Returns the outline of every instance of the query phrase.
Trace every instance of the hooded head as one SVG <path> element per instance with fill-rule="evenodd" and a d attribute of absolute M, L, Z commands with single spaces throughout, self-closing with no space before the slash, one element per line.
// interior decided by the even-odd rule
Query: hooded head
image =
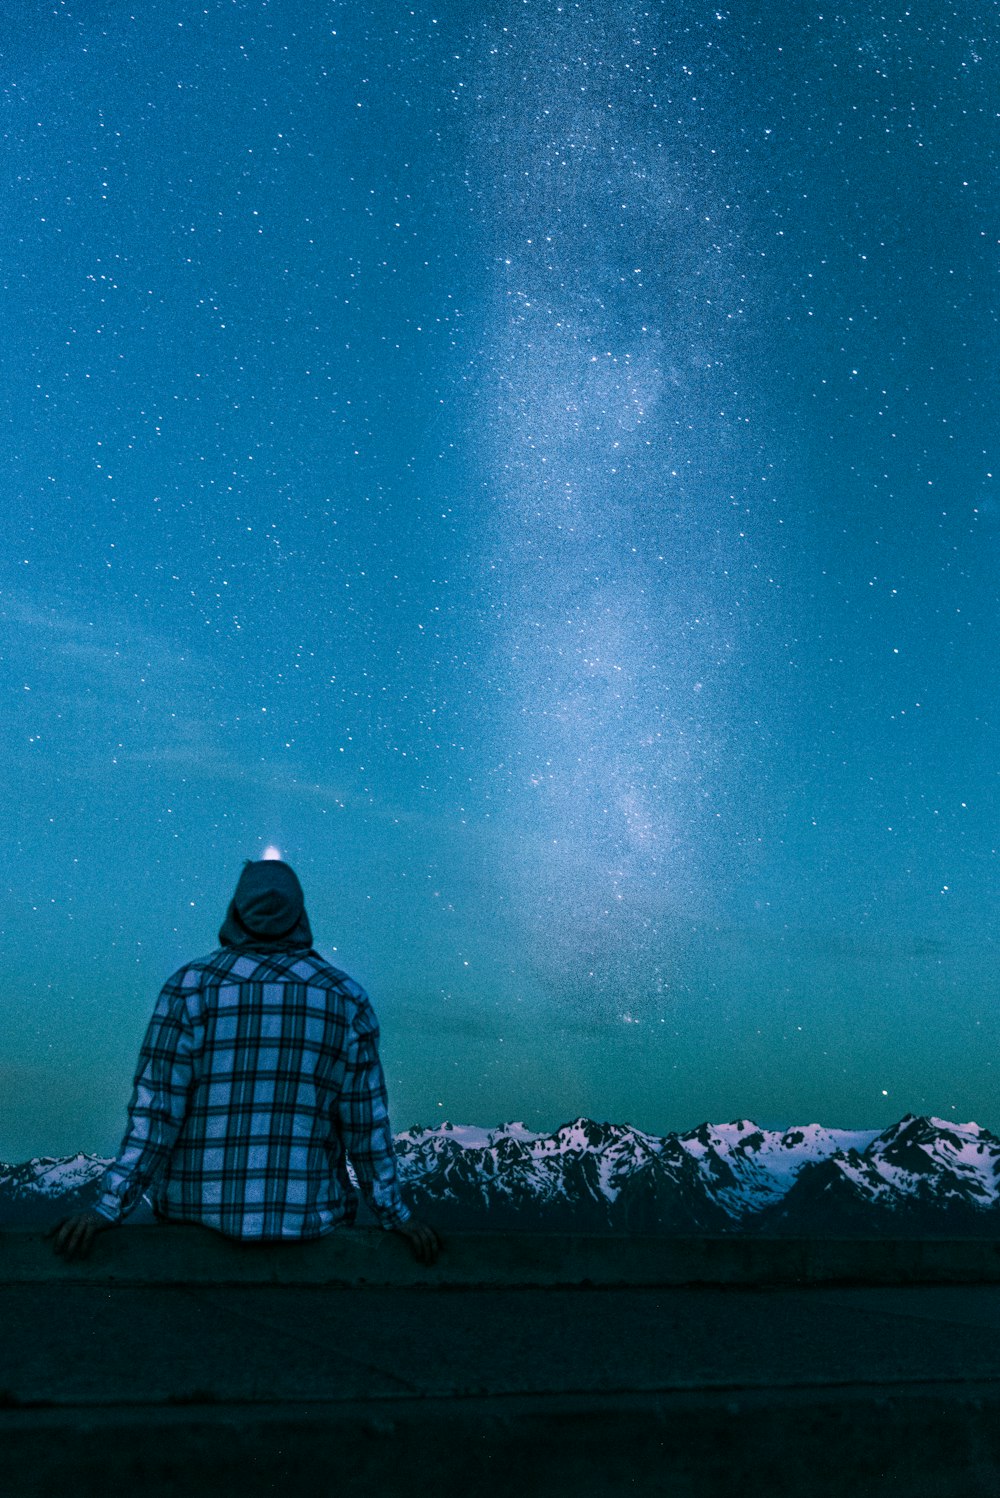
<path fill-rule="evenodd" d="M 295 873 L 289 865 L 276 858 L 245 863 L 219 935 L 220 944 L 225 947 L 242 946 L 296 948 L 310 949 L 313 940 L 301 886 Z"/>

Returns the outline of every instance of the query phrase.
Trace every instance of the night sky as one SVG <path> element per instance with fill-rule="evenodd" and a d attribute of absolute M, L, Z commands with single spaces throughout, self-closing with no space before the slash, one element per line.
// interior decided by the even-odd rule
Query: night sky
<path fill-rule="evenodd" d="M 160 985 L 180 964 L 210 951 L 243 861 L 274 843 L 301 876 L 318 948 L 367 987 L 380 1019 L 393 1129 L 451 1121 L 550 1128 L 581 1113 L 663 1131 L 729 1119 L 876 1128 L 913 1111 L 998 1127 L 998 602 L 996 9 L 977 2 L 739 5 L 531 0 L 332 4 L 317 0 L 66 0 L 19 4 L 0 21 L 3 523 L 0 551 L 3 955 L 0 1158 L 118 1148 L 138 1045 Z"/>

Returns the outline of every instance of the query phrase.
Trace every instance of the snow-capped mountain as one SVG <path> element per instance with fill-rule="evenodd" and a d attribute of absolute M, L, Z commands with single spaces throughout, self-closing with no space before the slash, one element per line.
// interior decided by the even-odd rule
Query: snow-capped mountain
<path fill-rule="evenodd" d="M 781 1133 L 763 1131 L 745 1120 L 723 1125 L 704 1124 L 685 1134 L 654 1135 L 632 1127 L 578 1118 L 550 1134 L 534 1133 L 518 1122 L 487 1131 L 444 1123 L 432 1129 L 413 1129 L 395 1137 L 400 1173 L 415 1209 L 461 1219 L 472 1213 L 504 1228 L 574 1227 L 616 1231 L 726 1232 L 785 1196 L 800 1171 L 842 1149 L 867 1146 L 877 1133 L 850 1134 L 813 1127 Z"/>
<path fill-rule="evenodd" d="M 46 1226 L 58 1217 L 90 1205 L 95 1195 L 96 1184 L 108 1161 L 92 1154 L 80 1153 L 74 1156 L 59 1158 L 39 1157 L 17 1166 L 0 1165 L 0 1221 L 25 1226 Z"/>
<path fill-rule="evenodd" d="M 413 1208 L 445 1229 L 574 1230 L 608 1232 L 803 1234 L 826 1232 L 853 1234 L 993 1234 L 1000 1225 L 1000 1139 L 977 1124 L 908 1115 L 884 1131 L 831 1130 L 816 1124 L 775 1132 L 742 1120 L 659 1136 L 625 1124 L 600 1123 L 582 1116 L 549 1133 L 531 1131 L 518 1121 L 490 1129 L 448 1123 L 411 1129 L 394 1136 L 404 1194 Z M 17 1167 L 0 1166 L 0 1222 L 40 1226 L 93 1201 L 106 1160 L 81 1153 L 64 1159 L 38 1158 Z M 148 1208 L 139 1208 L 130 1221 L 149 1220 Z"/>
<path fill-rule="evenodd" d="M 90 1207 L 98 1195 L 98 1184 L 109 1159 L 82 1152 L 65 1158 L 38 1157 L 18 1166 L 0 1165 L 0 1225 L 32 1227 L 47 1227 L 69 1213 Z M 154 1221 L 150 1208 L 141 1202 L 129 1219 L 135 1223 Z"/>
<path fill-rule="evenodd" d="M 908 1116 L 872 1138 L 867 1147 L 836 1151 L 799 1176 L 780 1202 L 761 1215 L 760 1226 L 768 1232 L 797 1231 L 799 1223 L 807 1223 L 812 1231 L 868 1232 L 891 1228 L 902 1235 L 929 1232 L 993 1235 L 1000 1229 L 1000 1138 L 974 1123 L 954 1124 L 937 1118 Z"/>

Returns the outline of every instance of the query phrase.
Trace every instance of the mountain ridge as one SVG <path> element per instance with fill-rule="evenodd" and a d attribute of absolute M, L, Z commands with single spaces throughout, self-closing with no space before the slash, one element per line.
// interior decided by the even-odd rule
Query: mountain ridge
<path fill-rule="evenodd" d="M 938 1233 L 993 1234 L 1000 1228 L 1000 1137 L 980 1126 L 909 1113 L 883 1130 L 835 1130 L 816 1123 L 770 1131 L 745 1118 L 662 1135 L 580 1114 L 547 1134 L 515 1121 L 488 1128 L 444 1122 L 430 1126 L 417 1125 L 394 1136 L 400 1179 L 410 1207 L 446 1229 L 558 1230 L 682 1234 Z M 107 1159 L 80 1151 L 65 1157 L 40 1156 L 16 1166 L 0 1165 L 0 1220 L 10 1226 L 40 1226 L 93 1202 Z M 152 1219 L 145 1202 L 131 1216 L 132 1223 Z"/>

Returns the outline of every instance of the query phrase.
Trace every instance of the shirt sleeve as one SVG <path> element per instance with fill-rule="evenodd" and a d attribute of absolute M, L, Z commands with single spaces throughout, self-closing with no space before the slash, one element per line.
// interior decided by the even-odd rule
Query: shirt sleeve
<path fill-rule="evenodd" d="M 337 1105 L 339 1134 L 355 1171 L 360 1190 L 370 1210 L 384 1229 L 400 1227 L 412 1214 L 401 1198 L 387 1107 L 387 1090 L 378 1051 L 379 1027 L 370 1003 L 364 998 L 352 1025 L 344 1083 Z"/>
<path fill-rule="evenodd" d="M 124 1139 L 116 1160 L 106 1169 L 94 1210 L 116 1224 L 129 1214 L 166 1164 L 185 1116 L 189 1089 L 193 1074 L 193 1030 L 186 1002 L 191 991 L 175 979 L 170 979 L 161 991 L 140 1050 Z"/>

